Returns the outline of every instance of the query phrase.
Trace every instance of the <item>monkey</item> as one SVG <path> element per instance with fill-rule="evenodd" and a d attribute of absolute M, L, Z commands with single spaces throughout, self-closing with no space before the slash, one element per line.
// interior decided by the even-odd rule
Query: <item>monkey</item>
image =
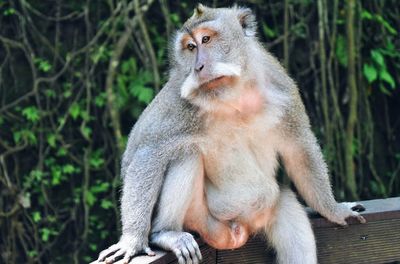
<path fill-rule="evenodd" d="M 256 34 L 257 28 L 255 16 L 250 9 L 244 7 L 214 8 L 198 5 L 193 14 L 176 33 L 171 44 L 169 78 L 166 84 L 143 112 L 130 133 L 121 164 L 122 187 L 121 208 L 122 234 L 119 241 L 99 254 L 98 262 L 113 263 L 121 258 L 124 264 L 139 253 L 154 255 L 150 245 L 174 252 L 180 264 L 199 263 L 202 258 L 198 244 L 190 231 L 194 231 L 210 245 L 220 249 L 237 248 L 245 244 L 251 235 L 263 233 L 275 250 L 278 263 L 317 263 L 316 244 L 310 222 L 303 207 L 290 189 L 279 184 L 276 178 L 278 166 L 282 165 L 300 195 L 309 206 L 333 223 L 345 226 L 349 217 L 355 218 L 362 223 L 367 222 L 360 214 L 351 209 L 357 203 L 337 203 L 332 192 L 327 166 L 312 128 L 297 86 L 274 56 L 263 47 Z"/>

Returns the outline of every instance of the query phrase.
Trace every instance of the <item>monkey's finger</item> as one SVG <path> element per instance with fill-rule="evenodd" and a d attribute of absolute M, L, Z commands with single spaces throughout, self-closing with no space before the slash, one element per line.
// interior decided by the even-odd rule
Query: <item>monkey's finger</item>
<path fill-rule="evenodd" d="M 146 247 L 145 246 L 144 251 L 148 256 L 154 256 L 157 254 L 153 251 L 152 251 L 150 247 Z"/>
<path fill-rule="evenodd" d="M 199 264 L 200 262 L 199 258 L 195 255 L 193 257 L 192 255 L 192 260 L 193 264 Z"/>
<path fill-rule="evenodd" d="M 193 243 L 194 242 L 190 243 L 190 241 L 187 245 L 187 248 L 191 256 L 191 258 L 194 264 L 197 264 L 199 262 L 198 257 L 196 251 L 197 244 Z"/>
<path fill-rule="evenodd" d="M 178 263 L 181 264 L 185 264 L 185 261 L 180 250 L 177 248 L 173 249 L 172 250 L 174 254 L 175 254 L 178 259 Z"/>
<path fill-rule="evenodd" d="M 114 253 L 114 254 L 110 256 L 105 259 L 105 263 L 108 264 L 114 263 L 116 260 L 122 258 L 122 257 L 126 252 L 126 250 L 124 249 L 119 249 L 119 250 Z"/>
<path fill-rule="evenodd" d="M 202 259 L 202 255 L 198 245 L 196 241 L 192 241 L 192 244 L 195 250 L 195 253 L 197 257 L 201 262 Z"/>
<path fill-rule="evenodd" d="M 186 264 L 194 264 L 192 263 L 192 259 L 191 257 L 188 249 L 184 246 L 183 246 L 181 250 L 183 255 L 184 256 L 186 260 Z"/>
<path fill-rule="evenodd" d="M 339 220 L 338 220 L 334 222 L 341 226 L 345 228 L 348 227 L 348 224 L 346 220 L 345 219 Z"/>
<path fill-rule="evenodd" d="M 363 224 L 366 223 L 366 219 L 361 215 L 357 212 L 354 212 L 352 215 L 352 217 L 356 218 L 359 222 Z"/>
<path fill-rule="evenodd" d="M 122 262 L 124 264 L 128 264 L 133 256 L 137 253 L 132 250 L 128 250 L 125 254 L 125 255 Z"/>
<path fill-rule="evenodd" d="M 106 249 L 100 252 L 98 259 L 98 261 L 104 261 L 106 257 L 110 256 L 111 255 L 115 252 L 120 249 L 120 246 L 117 244 L 115 244 Z"/>

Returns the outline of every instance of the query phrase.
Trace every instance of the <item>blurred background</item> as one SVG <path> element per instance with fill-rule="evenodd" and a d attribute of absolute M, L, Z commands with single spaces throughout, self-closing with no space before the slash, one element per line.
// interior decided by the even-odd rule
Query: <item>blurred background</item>
<path fill-rule="evenodd" d="M 97 256 L 98 252 L 117 240 L 120 233 L 119 210 L 120 182 L 119 174 L 120 158 L 130 130 L 142 111 L 162 87 L 168 77 L 168 43 L 174 32 L 192 13 L 196 3 L 192 1 L 142 0 L 125 1 L 107 0 L 89 1 L 67 0 L 0 0 L 0 263 L 85 263 Z M 348 200 L 382 198 L 400 195 L 400 36 L 400 3 L 395 0 L 346 1 L 342 0 L 277 0 L 261 1 L 236 1 L 254 10 L 258 20 L 259 38 L 280 61 L 298 84 L 315 132 L 318 137 L 331 172 L 333 189 L 338 200 Z M 233 1 L 201 1 L 210 6 L 231 6 Z"/>

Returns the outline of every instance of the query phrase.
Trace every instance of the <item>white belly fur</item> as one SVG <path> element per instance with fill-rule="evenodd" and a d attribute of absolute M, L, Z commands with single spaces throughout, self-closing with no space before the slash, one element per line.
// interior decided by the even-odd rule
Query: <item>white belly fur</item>
<path fill-rule="evenodd" d="M 230 220 L 239 219 L 243 221 L 250 220 L 253 215 L 274 205 L 279 195 L 279 187 L 275 178 L 276 169 L 278 164 L 276 151 L 274 145 L 275 140 L 272 133 L 273 127 L 264 113 L 251 118 L 253 120 L 238 121 L 236 117 L 213 120 L 200 145 L 203 155 L 206 177 L 206 194 L 210 212 L 220 220 Z"/>

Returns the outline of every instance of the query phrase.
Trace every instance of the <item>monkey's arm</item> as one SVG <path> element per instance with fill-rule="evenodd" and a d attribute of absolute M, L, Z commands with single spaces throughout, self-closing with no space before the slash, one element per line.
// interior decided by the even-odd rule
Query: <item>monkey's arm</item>
<path fill-rule="evenodd" d="M 279 147 L 279 153 L 283 161 L 285 169 L 287 173 L 294 183 L 296 187 L 309 206 L 331 221 L 341 225 L 346 225 L 346 218 L 351 217 L 356 217 L 361 223 L 365 222 L 365 218 L 350 209 L 356 204 L 350 203 L 344 203 L 340 204 L 335 201 L 332 191 L 327 167 L 320 148 L 310 126 L 309 121 L 299 96 L 295 102 L 297 103 L 288 114 L 284 123 L 284 134 L 280 140 Z"/>
<path fill-rule="evenodd" d="M 153 209 L 158 197 L 161 186 L 163 182 L 163 177 L 166 167 L 165 159 L 160 159 L 155 148 L 147 147 L 141 147 L 135 151 L 123 180 L 123 186 L 121 204 L 122 226 L 122 235 L 119 242 L 100 253 L 98 260 L 103 262 L 105 259 L 107 263 L 112 263 L 117 259 L 123 257 L 123 263 L 128 263 L 131 257 L 141 252 L 143 252 L 149 255 L 154 255 L 148 245 L 148 240 L 151 224 L 151 217 Z"/>

